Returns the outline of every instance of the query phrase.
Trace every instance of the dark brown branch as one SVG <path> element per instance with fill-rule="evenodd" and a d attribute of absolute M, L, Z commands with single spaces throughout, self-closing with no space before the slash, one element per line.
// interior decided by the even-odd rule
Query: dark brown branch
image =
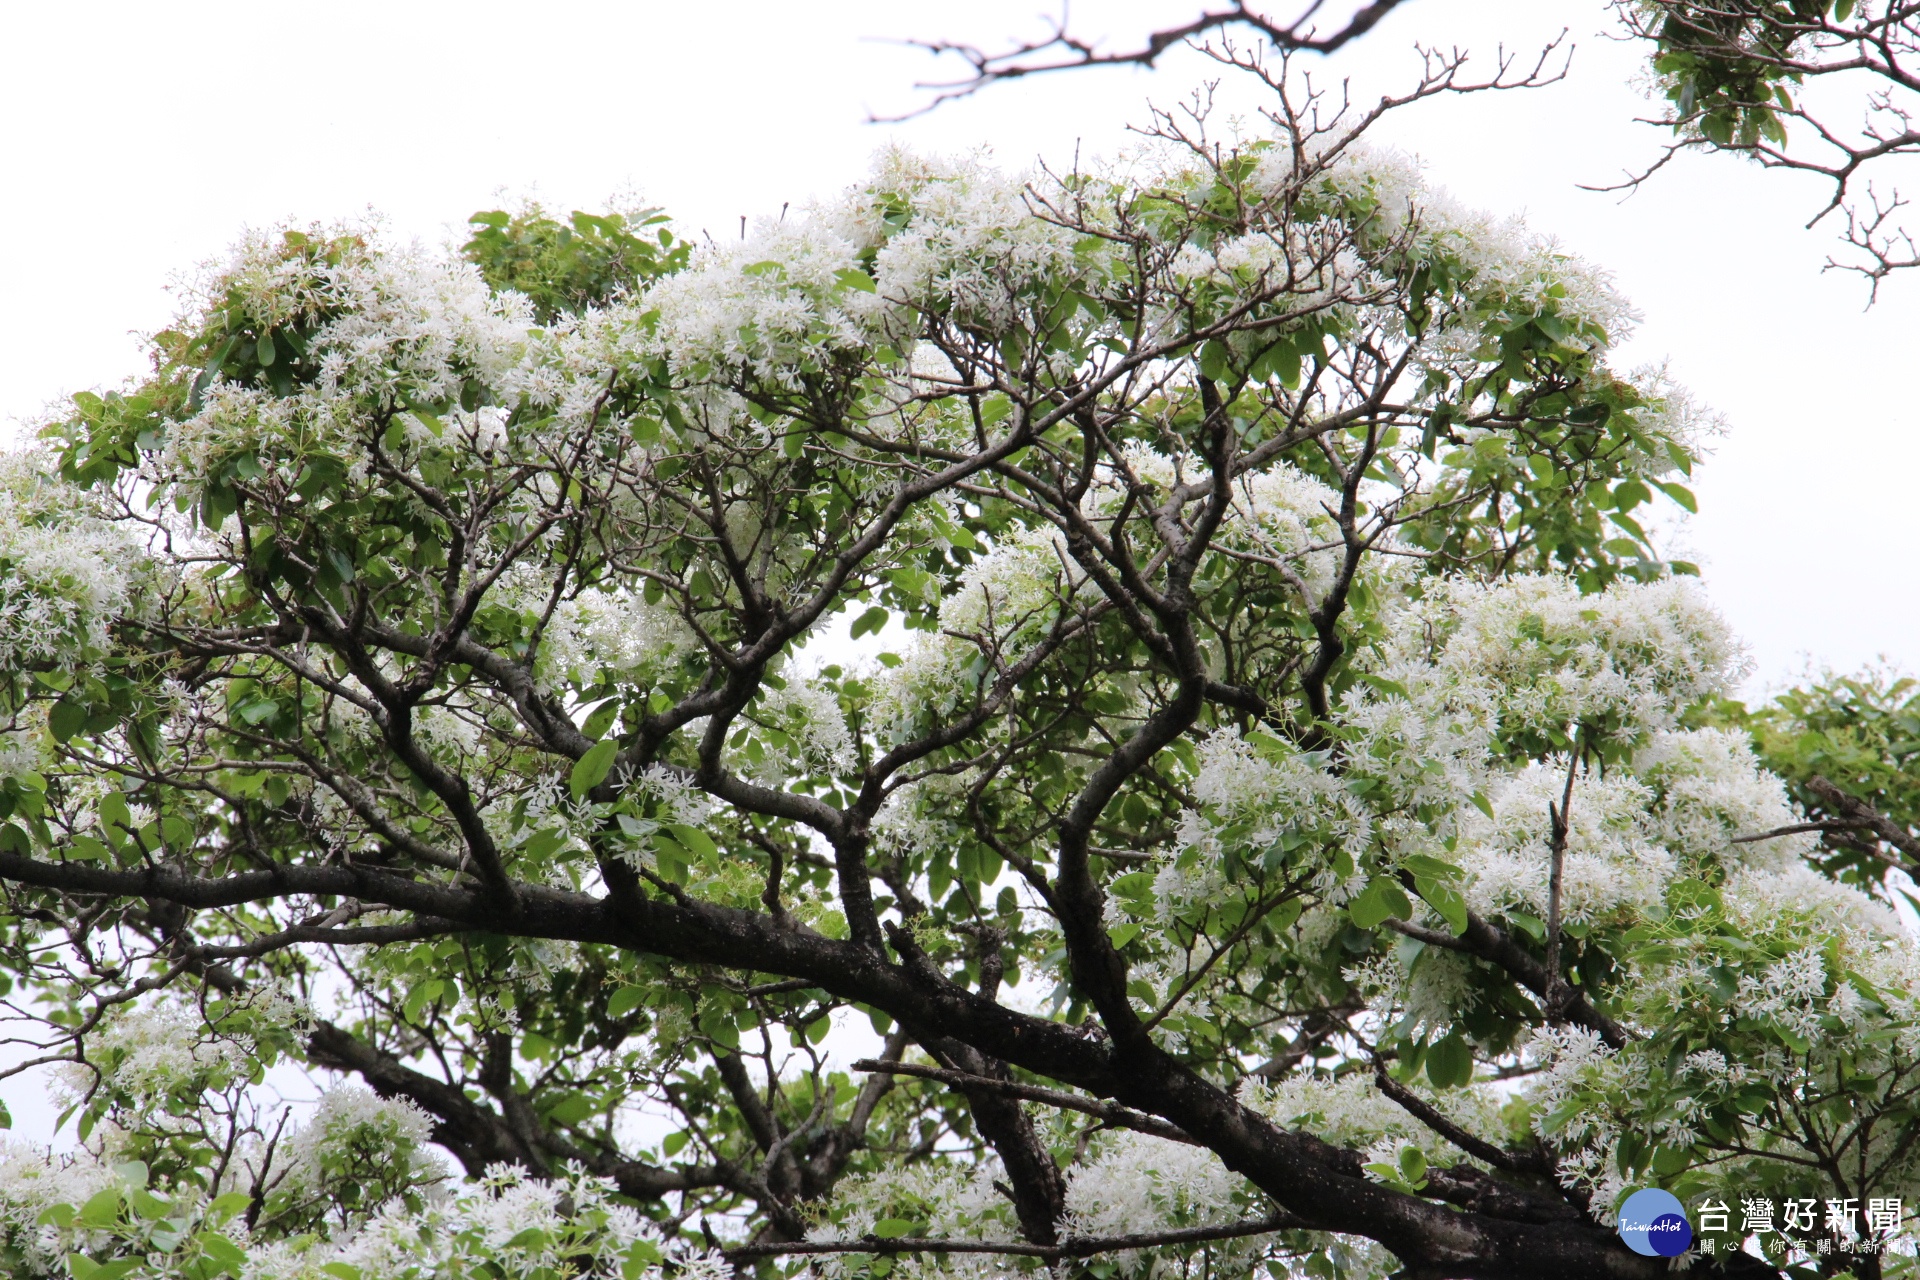
<path fill-rule="evenodd" d="M 1193 1138 L 1177 1127 L 1151 1116 L 1117 1104 L 1064 1091 L 1012 1081 L 995 1080 L 949 1069 L 902 1063 L 884 1063 L 862 1058 L 851 1064 L 854 1071 L 883 1072 L 937 1081 L 958 1088 L 985 1088 L 1010 1096 L 1088 1115 L 1114 1126 L 1135 1130 L 1168 1140 L 1189 1145 L 1198 1145 Z"/>
<path fill-rule="evenodd" d="M 1543 1001 L 1548 1000 L 1552 986 L 1547 968 L 1499 929 L 1469 911 L 1467 931 L 1458 936 L 1388 917 L 1384 925 L 1403 935 L 1431 945 L 1474 955 L 1500 967 Z M 1592 1006 L 1583 993 L 1569 989 L 1563 1013 L 1564 1018 L 1595 1032 L 1612 1048 L 1624 1048 L 1631 1038 L 1628 1032 Z"/>
<path fill-rule="evenodd" d="M 1807 788 L 1850 823 L 1870 831 L 1879 838 L 1906 855 L 1910 866 L 1920 866 L 1920 840 L 1881 814 L 1871 806 L 1851 795 L 1823 776 L 1815 773 L 1807 782 Z"/>
<path fill-rule="evenodd" d="M 1314 0 L 1291 22 L 1268 17 L 1239 0 L 1222 9 L 1204 11 L 1187 22 L 1152 31 L 1138 44 L 1123 51 L 1101 52 L 1093 42 L 1068 32 L 1064 19 L 1055 23 L 1048 39 L 1023 43 L 994 54 L 972 44 L 943 40 L 913 40 L 906 43 L 938 56 L 955 56 L 970 68 L 964 78 L 943 82 L 924 82 L 916 87 L 936 93 L 926 105 L 899 116 L 875 117 L 876 123 L 892 123 L 918 116 L 950 101 L 971 96 L 992 83 L 1070 70 L 1117 66 L 1153 66 L 1170 50 L 1215 33 L 1242 30 L 1252 33 L 1278 51 L 1330 54 L 1370 31 L 1404 0 L 1373 0 L 1356 11 L 1345 24 L 1323 35 L 1313 24 L 1322 0 Z"/>
<path fill-rule="evenodd" d="M 1398 1105 L 1462 1151 L 1491 1165 L 1511 1171 L 1551 1176 L 1553 1171 L 1547 1161 L 1536 1153 L 1516 1153 L 1507 1151 L 1471 1134 L 1391 1077 L 1382 1063 L 1376 1063 L 1375 1075 L 1377 1086 Z"/>

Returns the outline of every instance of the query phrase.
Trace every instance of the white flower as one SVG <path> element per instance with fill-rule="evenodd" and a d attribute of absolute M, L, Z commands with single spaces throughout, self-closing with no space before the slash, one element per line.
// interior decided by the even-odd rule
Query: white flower
<path fill-rule="evenodd" d="M 341 1085 L 324 1091 L 308 1120 L 287 1137 L 276 1162 L 286 1175 L 280 1189 L 309 1193 L 322 1191 L 331 1180 L 350 1175 L 354 1166 L 363 1163 L 380 1169 L 383 1173 L 400 1172 L 411 1180 L 430 1181 L 443 1175 L 438 1161 L 422 1149 L 431 1139 L 432 1122 L 426 1113 L 407 1100 L 383 1098 L 361 1085 Z"/>
<path fill-rule="evenodd" d="M 62 1086 L 74 1099 L 84 1095 L 94 1086 L 95 1074 L 114 1091 L 131 1097 L 137 1105 L 149 1106 L 175 1092 L 223 1088 L 243 1073 L 250 1056 L 247 1045 L 234 1038 L 210 1032 L 196 1008 L 174 999 L 159 999 L 136 1007 L 118 1006 L 97 1028 L 89 1043 L 88 1066 L 73 1065 L 63 1069 Z"/>
<path fill-rule="evenodd" d="M 128 609 L 142 556 L 126 534 L 101 517 L 91 496 L 59 480 L 51 458 L 40 452 L 0 453 L 0 674 L 31 668 L 68 669 L 87 666 L 106 650 L 109 625 Z"/>

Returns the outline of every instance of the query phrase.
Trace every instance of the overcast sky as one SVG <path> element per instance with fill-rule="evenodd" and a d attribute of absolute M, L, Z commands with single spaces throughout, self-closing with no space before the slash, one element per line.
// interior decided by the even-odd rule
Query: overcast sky
<path fill-rule="evenodd" d="M 918 104 L 913 82 L 936 68 L 886 37 L 957 35 L 991 42 L 1034 30 L 1047 0 L 687 4 L 550 0 L 538 4 L 409 0 L 292 4 L 169 2 L 8 6 L 0 20 L 0 108 L 8 198 L 0 212 L 0 422 L 22 431 L 73 390 L 113 385 L 140 368 L 139 333 L 163 327 L 174 308 L 169 281 L 221 251 L 244 227 L 380 213 L 395 233 L 443 242 L 472 211 L 529 193 L 564 211 L 637 189 L 695 231 L 737 236 L 739 220 L 846 186 L 888 139 L 940 151 L 987 145 L 1009 167 L 1119 149 L 1148 102 L 1175 103 L 1207 74 L 1195 57 L 1173 56 L 1157 71 L 1108 71 L 1009 84 L 895 127 L 865 121 Z M 1489 60 L 1500 43 L 1527 57 L 1564 27 L 1575 53 L 1567 81 L 1550 89 L 1429 104 L 1391 121 L 1383 134 L 1426 159 L 1432 179 L 1483 208 L 1518 213 L 1612 271 L 1646 316 L 1620 363 L 1659 361 L 1725 415 L 1730 431 L 1697 481 L 1703 510 L 1678 536 L 1756 657 L 1756 689 L 1794 674 L 1806 660 L 1850 668 L 1879 655 L 1918 666 L 1914 501 L 1920 278 L 1894 283 L 1871 313 L 1858 280 L 1820 272 L 1831 237 L 1800 226 L 1821 201 L 1818 188 L 1719 158 L 1678 163 L 1629 202 L 1577 190 L 1654 156 L 1658 135 L 1631 119 L 1649 108 L 1632 87 L 1638 50 L 1611 41 L 1602 0 L 1411 0 L 1362 41 L 1316 68 L 1329 84 L 1348 76 L 1361 96 L 1405 86 L 1416 42 L 1462 46 Z M 1183 6 L 1083 2 L 1074 13 L 1084 33 L 1124 33 Z M 1254 99 L 1230 84 L 1222 92 L 1245 111 Z"/>

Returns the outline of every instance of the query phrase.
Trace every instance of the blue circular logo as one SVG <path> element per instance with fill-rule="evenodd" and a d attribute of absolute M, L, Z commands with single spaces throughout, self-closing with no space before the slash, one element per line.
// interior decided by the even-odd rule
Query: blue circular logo
<path fill-rule="evenodd" d="M 1676 1257 L 1689 1249 L 1693 1239 L 1693 1231 L 1679 1200 L 1669 1192 L 1657 1189 L 1643 1189 L 1630 1195 L 1619 1210 L 1618 1233 L 1629 1248 L 1644 1256 Z"/>

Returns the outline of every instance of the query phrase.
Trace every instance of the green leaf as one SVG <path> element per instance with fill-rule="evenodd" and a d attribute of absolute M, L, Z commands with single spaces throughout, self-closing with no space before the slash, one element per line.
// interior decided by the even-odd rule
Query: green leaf
<path fill-rule="evenodd" d="M 1467 1083 L 1472 1079 L 1473 1061 L 1471 1050 L 1464 1038 L 1455 1031 L 1429 1047 L 1426 1059 L 1426 1071 L 1434 1085 L 1441 1088 L 1456 1087 Z"/>
<path fill-rule="evenodd" d="M 1348 911 L 1355 924 L 1362 929 L 1374 929 L 1390 916 L 1405 919 L 1412 915 L 1411 904 L 1401 887 L 1388 877 L 1377 877 L 1349 904 Z"/>
<path fill-rule="evenodd" d="M 1509 920 L 1540 942 L 1545 942 L 1546 930 L 1545 923 L 1530 914 L 1510 910 L 1507 914 Z"/>
<path fill-rule="evenodd" d="M 663 830 L 655 833 L 653 842 L 657 861 L 657 870 L 662 877 L 673 883 L 684 883 L 687 877 L 688 856 L 686 850 L 679 845 L 668 832 Z"/>
<path fill-rule="evenodd" d="M 641 1005 L 644 1001 L 646 993 L 643 988 L 636 986 L 625 986 L 614 991 L 607 1001 L 607 1013 L 609 1017 L 616 1018 L 622 1017 Z"/>
<path fill-rule="evenodd" d="M 1496 819 L 1495 811 L 1490 801 L 1483 791 L 1476 790 L 1471 797 L 1472 803 L 1489 819 Z"/>
<path fill-rule="evenodd" d="M 852 625 L 849 636 L 853 639 L 859 639 L 868 634 L 878 632 L 886 623 L 890 615 L 885 608 L 875 606 L 866 610 Z"/>
<path fill-rule="evenodd" d="M 153 1222 L 166 1217 L 173 1207 L 170 1202 L 155 1195 L 151 1192 L 143 1188 L 134 1191 L 130 1198 L 130 1202 L 135 1213 L 142 1218 Z"/>
<path fill-rule="evenodd" d="M 1403 684 L 1370 672 L 1358 671 L 1353 673 L 1363 682 L 1384 693 L 1404 699 L 1410 699 L 1411 695 Z"/>
<path fill-rule="evenodd" d="M 1403 1181 L 1410 1186 L 1418 1188 L 1424 1185 L 1428 1166 L 1426 1157 L 1418 1147 L 1410 1145 L 1402 1148 L 1398 1156 L 1398 1170 Z"/>
<path fill-rule="evenodd" d="M 1674 482 L 1654 481 L 1655 485 L 1675 502 L 1690 513 L 1698 513 L 1697 500 L 1691 491 L 1684 486 Z"/>
<path fill-rule="evenodd" d="M 1460 867 L 1431 856 L 1419 854 L 1412 854 L 1403 859 L 1402 865 L 1417 876 L 1441 881 L 1461 878 L 1465 875 Z"/>
<path fill-rule="evenodd" d="M 117 790 L 108 790 L 99 802 L 97 811 L 101 824 L 111 832 L 115 827 L 123 831 L 131 828 L 131 813 L 123 795 Z"/>
<path fill-rule="evenodd" d="M 247 1256 L 244 1250 L 221 1233 L 203 1231 L 195 1235 L 195 1240 L 204 1254 L 229 1274 L 238 1276 L 246 1266 Z"/>
<path fill-rule="evenodd" d="M 675 841 L 690 854 L 709 861 L 717 860 L 719 851 L 714 841 L 703 830 L 683 824 L 671 823 L 666 825 L 666 829 L 671 832 Z"/>
<path fill-rule="evenodd" d="M 1465 933 L 1469 923 L 1468 907 L 1460 894 L 1445 883 L 1424 877 L 1416 877 L 1416 887 L 1422 898 L 1445 920 L 1456 937 Z"/>
<path fill-rule="evenodd" d="M 618 751 L 618 743 L 610 738 L 599 741 L 574 764 L 570 774 L 570 788 L 575 799 L 580 799 L 605 779 L 611 769 Z"/>
<path fill-rule="evenodd" d="M 236 713 L 239 719 L 249 725 L 257 725 L 277 714 L 280 709 L 278 703 L 270 699 L 263 699 L 250 702 L 238 708 Z"/>
<path fill-rule="evenodd" d="M 635 1241 L 621 1265 L 622 1280 L 637 1280 L 649 1267 L 656 1266 L 664 1260 L 660 1249 L 650 1241 L 642 1239 Z"/>
<path fill-rule="evenodd" d="M 621 698 L 612 698 L 603 702 L 588 715 L 582 726 L 582 733 L 593 740 L 603 738 L 621 709 L 622 702 Z"/>
<path fill-rule="evenodd" d="M 228 1192 L 214 1199 L 208 1206 L 208 1215 L 218 1221 L 226 1221 L 248 1208 L 251 1202 L 251 1196 L 245 1192 Z"/>
<path fill-rule="evenodd" d="M 77 1219 L 81 1225 L 96 1229 L 110 1228 L 120 1221 L 121 1196 L 118 1187 L 108 1187 L 96 1193 L 82 1205 Z"/>
<path fill-rule="evenodd" d="M 1630 478 L 1616 486 L 1612 492 L 1613 503 L 1618 511 L 1623 515 L 1639 505 L 1649 500 L 1652 494 L 1638 479 Z"/>
<path fill-rule="evenodd" d="M 594 1103 L 584 1094 L 576 1091 L 567 1094 L 551 1107 L 547 1109 L 546 1115 L 550 1121 L 565 1125 L 576 1125 L 594 1114 Z"/>
<path fill-rule="evenodd" d="M 64 743 L 72 739 L 84 726 L 88 717 L 88 710 L 81 704 L 69 696 L 54 703 L 49 712 L 49 729 L 57 742 Z"/>
<path fill-rule="evenodd" d="M 915 1224 L 908 1220 L 893 1218 L 879 1220 L 875 1225 L 871 1234 L 880 1239 L 896 1239 L 911 1235 L 915 1229 Z"/>

